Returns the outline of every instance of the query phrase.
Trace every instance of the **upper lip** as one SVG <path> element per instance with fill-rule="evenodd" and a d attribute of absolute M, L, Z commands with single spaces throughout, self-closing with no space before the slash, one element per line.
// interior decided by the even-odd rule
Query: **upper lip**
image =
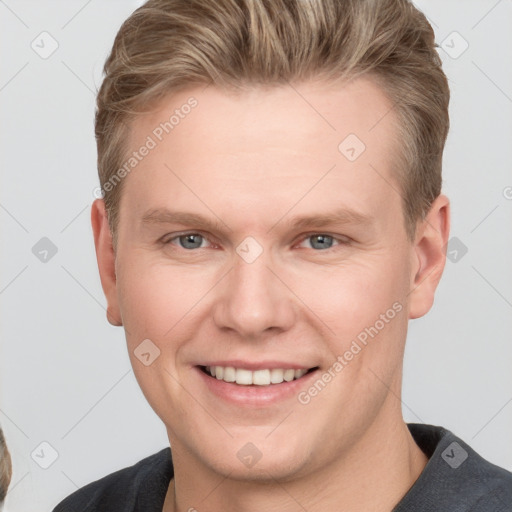
<path fill-rule="evenodd" d="M 216 361 L 209 361 L 200 363 L 198 366 L 206 366 L 213 367 L 211 366 L 231 367 L 253 371 L 268 369 L 303 369 L 308 370 L 317 366 L 315 365 L 306 365 L 299 363 L 293 363 L 273 360 L 256 362 L 255 361 L 231 360 L 218 360 Z"/>

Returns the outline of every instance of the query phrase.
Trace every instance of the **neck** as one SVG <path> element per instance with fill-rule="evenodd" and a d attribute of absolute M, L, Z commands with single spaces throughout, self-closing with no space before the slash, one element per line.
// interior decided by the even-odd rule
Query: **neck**
<path fill-rule="evenodd" d="M 175 477 L 170 483 L 164 506 L 163 512 L 186 512 L 198 510 L 202 512 L 254 512 L 262 510 L 286 512 L 337 510 L 345 512 L 361 512 L 371 510 L 377 512 L 389 512 L 407 492 L 421 474 L 428 460 L 416 444 L 400 414 L 395 420 L 377 418 L 353 447 L 330 464 L 299 479 L 283 482 L 272 480 L 263 482 L 250 482 L 236 481 L 190 464 L 190 455 L 175 441 L 173 445 L 173 456 Z M 399 402 L 392 396 L 394 402 Z"/>

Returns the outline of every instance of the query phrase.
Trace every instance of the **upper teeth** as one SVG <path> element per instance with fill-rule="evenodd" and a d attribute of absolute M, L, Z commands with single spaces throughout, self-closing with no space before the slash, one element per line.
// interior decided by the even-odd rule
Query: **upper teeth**
<path fill-rule="evenodd" d="M 309 370 L 305 369 L 266 369 L 254 371 L 232 367 L 212 366 L 207 366 L 206 371 L 210 373 L 212 377 L 215 377 L 219 380 L 223 380 L 226 382 L 235 382 L 241 385 L 258 385 L 263 386 L 273 384 L 281 384 L 284 380 L 288 382 L 301 377 Z"/>

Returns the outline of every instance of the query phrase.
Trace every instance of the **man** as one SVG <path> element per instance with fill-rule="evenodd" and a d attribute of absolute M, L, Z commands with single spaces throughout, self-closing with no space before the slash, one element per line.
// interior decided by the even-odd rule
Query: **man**
<path fill-rule="evenodd" d="M 423 15 L 405 0 L 150 0 L 123 23 L 105 67 L 105 79 L 99 92 L 96 125 L 99 173 L 104 198 L 93 203 L 92 220 L 100 277 L 107 300 L 109 322 L 124 327 L 133 370 L 147 400 L 166 426 L 171 447 L 80 489 L 57 506 L 54 511 L 310 511 L 512 511 L 512 474 L 482 459 L 465 442 L 441 427 L 404 423 L 400 401 L 403 357 L 408 321 L 428 313 L 445 264 L 445 249 L 449 234 L 449 201 L 441 192 L 441 160 L 448 129 L 449 90 L 434 43 L 434 33 Z"/>

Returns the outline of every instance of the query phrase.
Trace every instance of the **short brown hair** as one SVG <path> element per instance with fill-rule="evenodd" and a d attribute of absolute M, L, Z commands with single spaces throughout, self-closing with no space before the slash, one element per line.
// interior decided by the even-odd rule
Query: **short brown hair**
<path fill-rule="evenodd" d="M 2 430 L 0 427 L 0 504 L 4 501 L 11 480 L 12 466 L 10 454 L 7 448 L 5 441 L 4 435 Z"/>
<path fill-rule="evenodd" d="M 277 85 L 310 78 L 353 79 L 364 74 L 371 76 L 391 100 L 399 122 L 398 134 L 401 141 L 397 175 L 403 204 L 405 228 L 410 239 L 414 239 L 416 222 L 427 214 L 433 201 L 441 192 L 442 155 L 449 127 L 448 105 L 450 96 L 447 79 L 442 69 L 432 28 L 424 15 L 409 0 L 149 0 L 125 21 L 116 36 L 112 50 L 104 66 L 105 78 L 98 93 L 95 129 L 98 152 L 98 171 L 115 248 L 122 181 L 106 189 L 105 185 L 121 167 L 126 158 L 131 122 L 137 114 L 168 94 L 193 85 L 208 84 L 231 88 L 247 85 Z"/>

